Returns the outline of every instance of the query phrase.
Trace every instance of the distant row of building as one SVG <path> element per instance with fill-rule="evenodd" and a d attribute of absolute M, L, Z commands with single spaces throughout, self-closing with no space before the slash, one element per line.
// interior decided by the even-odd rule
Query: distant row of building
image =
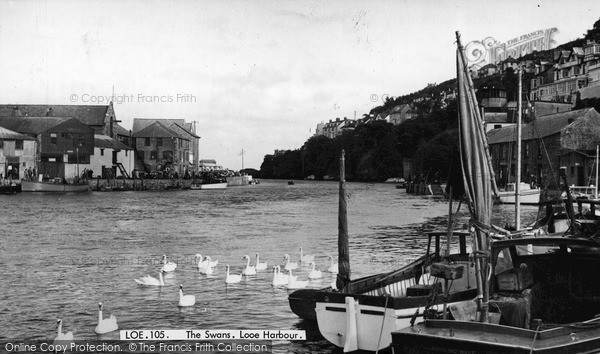
<path fill-rule="evenodd" d="M 148 173 L 157 172 L 168 175 L 177 174 L 181 175 L 197 173 L 203 170 L 218 168 L 215 160 L 199 160 L 199 136 L 196 132 L 196 125 L 181 119 L 150 119 L 134 118 L 132 131 L 119 126 L 112 103 L 105 105 L 0 105 L 0 176 L 16 179 L 24 178 L 35 171 L 35 175 L 69 178 L 81 177 L 85 171 L 94 177 L 99 176 L 106 178 L 122 176 L 130 178 L 133 171 Z"/>

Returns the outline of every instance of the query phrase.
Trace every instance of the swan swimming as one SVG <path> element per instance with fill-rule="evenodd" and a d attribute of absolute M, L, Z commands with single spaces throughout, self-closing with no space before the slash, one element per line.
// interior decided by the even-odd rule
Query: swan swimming
<path fill-rule="evenodd" d="M 209 275 L 213 274 L 214 269 L 214 266 L 211 266 L 210 256 L 207 256 L 203 258 L 205 259 L 204 260 L 199 267 L 199 272 L 203 274 Z"/>
<path fill-rule="evenodd" d="M 66 333 L 62 333 L 62 320 L 58 318 L 57 323 L 57 335 L 54 340 L 53 344 L 58 344 L 65 345 L 67 341 L 73 341 L 74 337 L 72 331 L 70 331 Z"/>
<path fill-rule="evenodd" d="M 316 256 L 307 254 L 308 255 L 303 255 L 303 250 L 301 246 L 300 249 L 300 263 L 303 264 L 308 264 L 315 261 L 314 260 L 315 257 Z"/>
<path fill-rule="evenodd" d="M 134 279 L 135 282 L 140 285 L 147 286 L 165 286 L 164 281 L 162 273 L 164 272 L 160 271 L 159 273 L 159 277 L 158 279 L 150 276 L 151 275 L 148 275 L 139 279 Z"/>
<path fill-rule="evenodd" d="M 180 307 L 193 306 L 195 303 L 195 296 L 193 295 L 184 295 L 183 292 L 183 287 L 180 283 L 179 297 L 179 301 L 178 306 Z"/>
<path fill-rule="evenodd" d="M 246 267 L 243 269 L 242 274 L 243 275 L 247 276 L 251 275 L 255 275 L 257 274 L 255 266 L 251 266 L 250 263 L 250 259 L 248 255 L 244 255 L 242 259 L 246 259 L 247 260 Z"/>
<path fill-rule="evenodd" d="M 338 263 L 335 263 L 333 257 L 331 255 L 327 258 L 331 260 L 330 267 L 326 271 L 334 274 L 338 274 Z"/>
<path fill-rule="evenodd" d="M 163 265 L 162 270 L 165 272 L 170 272 L 174 271 L 177 267 L 177 264 L 171 261 L 168 261 L 167 263 L 167 259 L 166 255 L 163 255 Z"/>
<path fill-rule="evenodd" d="M 297 280 L 297 277 L 292 276 L 292 272 L 293 271 L 289 270 L 289 278 L 287 286 L 287 289 L 300 289 L 305 288 L 308 284 L 309 280 L 303 281 L 301 281 Z"/>
<path fill-rule="evenodd" d="M 267 268 L 267 262 L 260 262 L 259 255 L 259 253 L 256 253 L 256 262 L 255 269 L 258 270 L 266 270 Z"/>
<path fill-rule="evenodd" d="M 315 264 L 316 263 L 312 262 L 308 265 L 313 267 L 311 269 L 311 270 L 308 276 L 309 279 L 317 279 L 322 278 L 322 273 L 320 270 L 316 270 L 315 268 Z"/>
<path fill-rule="evenodd" d="M 227 269 L 225 283 L 228 284 L 238 283 L 241 281 L 242 275 L 238 274 L 230 274 L 230 266 L 228 265 L 227 264 L 226 269 Z"/>
<path fill-rule="evenodd" d="M 284 270 L 288 271 L 289 270 L 297 269 L 298 267 L 298 263 L 296 262 L 291 262 L 290 260 L 290 256 L 287 254 L 284 255 L 284 261 L 285 259 L 286 263 L 284 266 Z"/>
<path fill-rule="evenodd" d="M 208 262 L 208 265 L 212 268 L 216 267 L 217 266 L 219 262 L 218 260 L 214 261 L 211 261 L 211 257 L 210 256 L 206 256 L 205 258 Z"/>
<path fill-rule="evenodd" d="M 279 286 L 284 286 L 288 284 L 288 279 L 289 279 L 288 275 L 284 274 L 280 272 L 280 266 L 273 266 L 273 277 L 272 284 L 274 287 Z"/>
<path fill-rule="evenodd" d="M 98 319 L 98 323 L 95 329 L 95 333 L 99 334 L 103 334 L 115 331 L 119 328 L 118 327 L 116 318 L 113 313 L 109 318 L 103 319 L 102 308 L 103 304 L 99 301 Z"/>

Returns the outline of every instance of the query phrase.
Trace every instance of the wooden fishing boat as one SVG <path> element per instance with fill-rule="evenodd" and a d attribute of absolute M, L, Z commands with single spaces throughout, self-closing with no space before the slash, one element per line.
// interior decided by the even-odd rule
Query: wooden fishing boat
<path fill-rule="evenodd" d="M 430 233 L 426 254 L 418 260 L 400 269 L 387 274 L 353 281 L 347 291 L 336 292 L 328 291 L 317 291 L 315 309 L 319 331 L 327 340 L 346 351 L 362 350 L 375 351 L 388 347 L 391 343 L 391 332 L 407 326 L 425 313 L 432 312 L 441 312 L 443 302 L 451 304 L 473 298 L 477 295 L 474 265 L 469 260 L 466 244 L 466 233 L 455 234 L 459 240 L 459 251 L 450 255 L 455 269 L 460 269 L 461 277 L 448 286 L 433 275 L 435 268 L 442 257 L 439 238 L 447 236 L 446 232 Z M 432 242 L 436 246 L 432 253 Z"/>
<path fill-rule="evenodd" d="M 41 181 L 21 180 L 21 188 L 22 192 L 40 192 L 63 193 L 70 193 L 89 192 L 90 188 L 89 184 L 85 181 L 68 183 L 62 178 L 52 180 L 48 181 Z"/>
<path fill-rule="evenodd" d="M 431 319 L 392 333 L 392 346 L 396 352 L 422 353 L 573 353 L 598 351 L 600 343 L 600 284 L 593 280 L 600 265 L 600 244 L 593 239 L 577 237 L 572 238 L 560 236 L 530 237 L 492 242 L 492 267 L 490 311 L 497 314 L 498 323 L 475 322 L 477 306 L 472 302 L 450 306 L 452 320 Z"/>
<path fill-rule="evenodd" d="M 425 254 L 404 267 L 387 272 L 364 277 L 350 281 L 348 291 L 343 294 L 329 287 L 320 289 L 302 289 L 292 292 L 288 297 L 290 308 L 300 318 L 311 321 L 317 321 L 315 308 L 317 302 L 324 302 L 333 294 L 347 296 L 351 295 L 362 296 L 372 296 L 386 292 L 390 294 L 394 293 L 398 295 L 405 293 L 407 288 L 418 286 L 418 281 L 422 281 L 422 276 L 426 268 L 441 258 L 441 239 L 448 234 L 440 231 L 427 233 L 428 240 Z M 468 255 L 466 241 L 467 232 L 454 232 L 453 236 L 458 240 L 458 251 L 455 256 L 463 259 Z M 426 289 L 419 292 L 429 294 Z M 339 303 L 344 303 L 342 299 Z"/>

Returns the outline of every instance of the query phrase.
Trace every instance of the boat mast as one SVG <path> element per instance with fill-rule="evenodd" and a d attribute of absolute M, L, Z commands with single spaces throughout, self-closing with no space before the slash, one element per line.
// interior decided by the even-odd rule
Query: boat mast
<path fill-rule="evenodd" d="M 522 110 L 522 70 L 519 66 L 518 71 L 518 89 L 517 112 L 517 123 L 516 127 L 517 133 L 516 141 L 517 147 L 517 153 L 515 187 L 515 229 L 518 230 L 521 228 L 520 221 L 520 193 L 521 171 L 521 132 Z"/>
<path fill-rule="evenodd" d="M 350 281 L 349 245 L 348 235 L 347 214 L 347 203 L 345 189 L 345 151 L 342 150 L 340 161 L 339 196 L 338 225 L 338 274 L 336 280 L 336 287 L 342 292 L 348 292 L 347 288 Z"/>
<path fill-rule="evenodd" d="M 596 188 L 594 188 L 594 199 L 598 199 L 598 145 L 596 145 Z"/>

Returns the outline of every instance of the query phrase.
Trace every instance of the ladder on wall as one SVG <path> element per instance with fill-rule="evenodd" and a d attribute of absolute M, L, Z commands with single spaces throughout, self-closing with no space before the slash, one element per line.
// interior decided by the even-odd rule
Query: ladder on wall
<path fill-rule="evenodd" d="M 125 169 L 122 163 L 118 163 L 116 164 L 120 172 L 124 177 L 128 179 L 130 178 L 129 174 Z"/>

